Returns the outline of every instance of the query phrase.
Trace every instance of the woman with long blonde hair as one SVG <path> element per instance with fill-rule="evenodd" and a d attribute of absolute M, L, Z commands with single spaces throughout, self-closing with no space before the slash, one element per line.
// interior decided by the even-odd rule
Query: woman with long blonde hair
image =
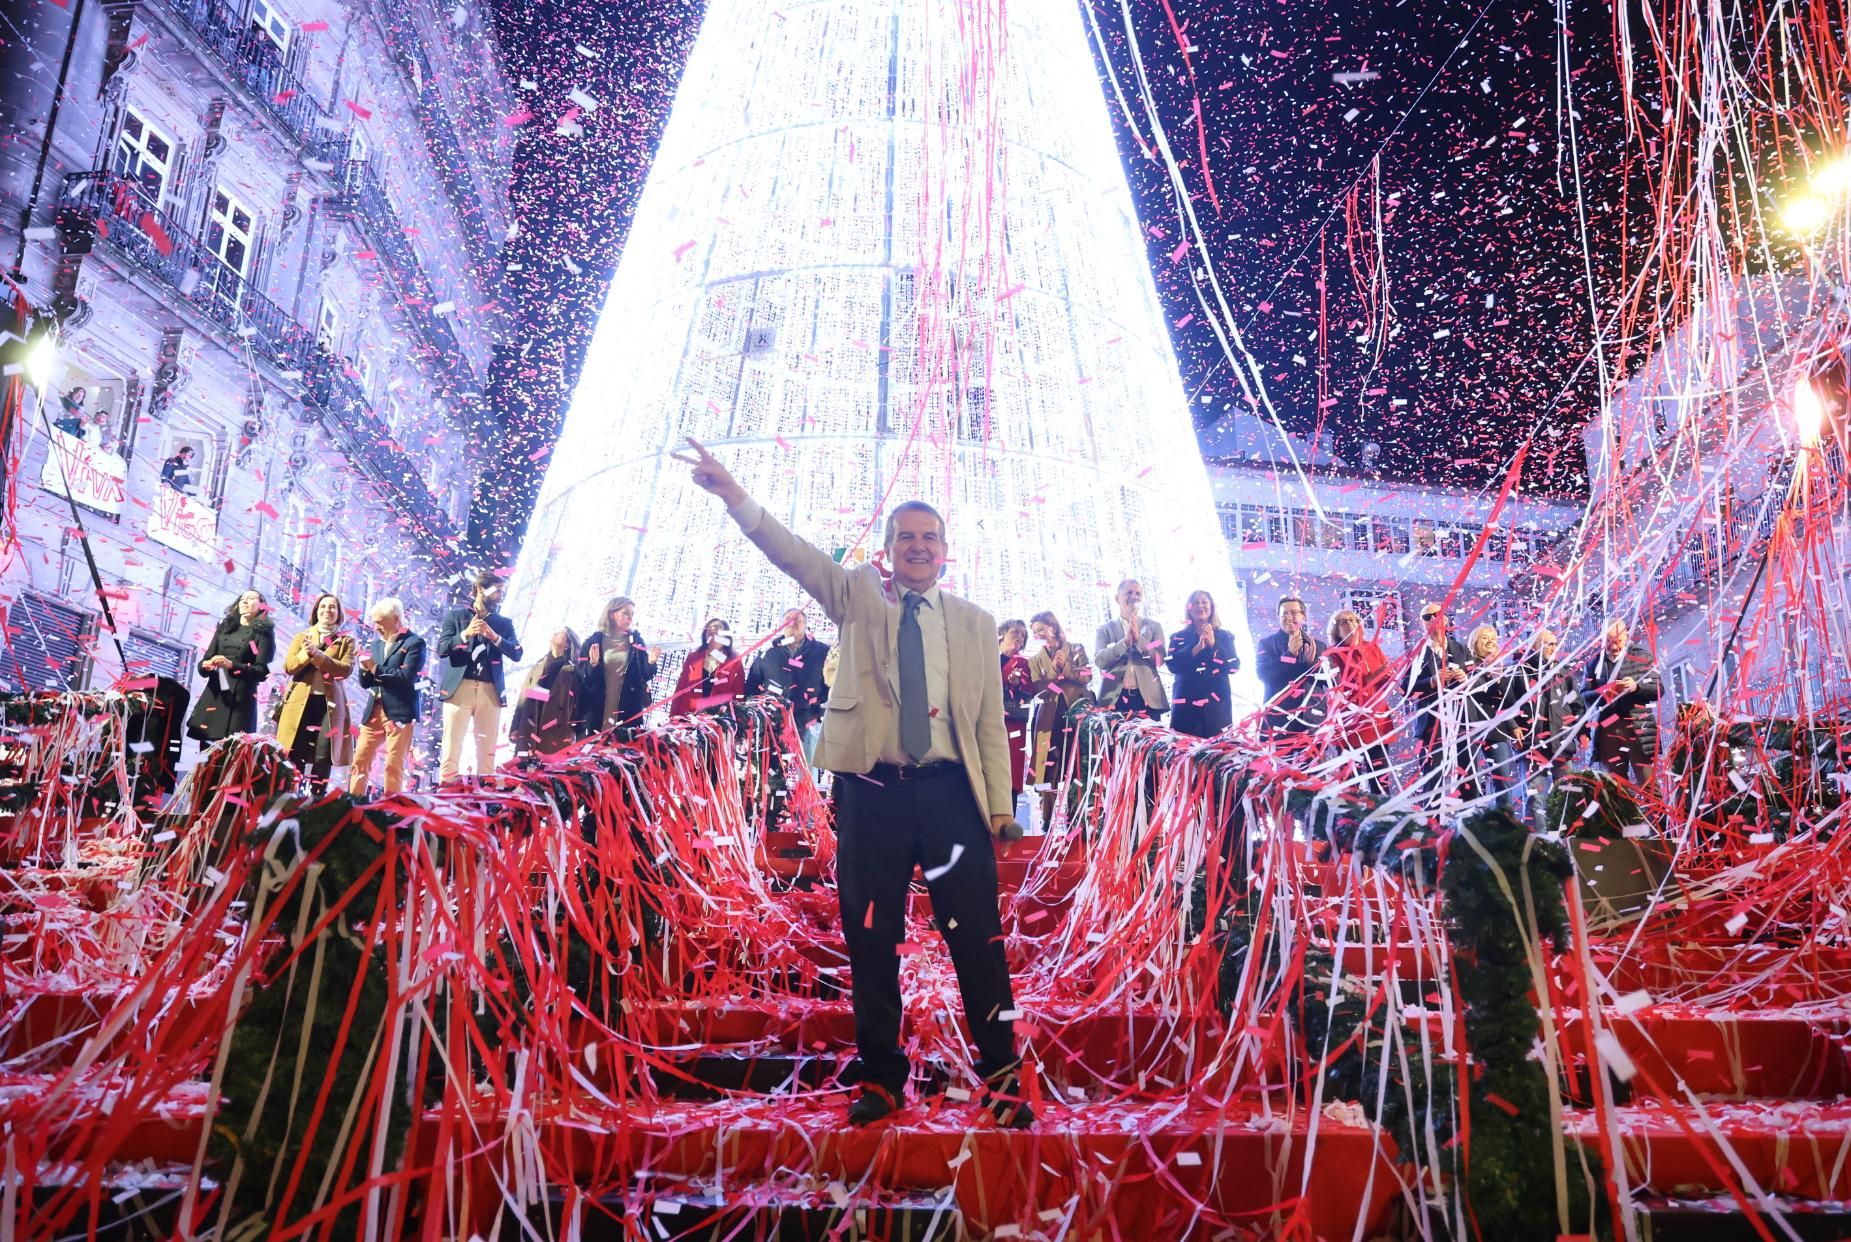
<path fill-rule="evenodd" d="M 607 601 L 596 629 L 585 641 L 581 654 L 578 705 L 578 729 L 581 736 L 620 726 L 630 728 L 639 724 L 649 704 L 649 682 L 657 675 L 661 649 L 648 647 L 634 626 L 635 602 L 627 596 L 616 596 Z"/>

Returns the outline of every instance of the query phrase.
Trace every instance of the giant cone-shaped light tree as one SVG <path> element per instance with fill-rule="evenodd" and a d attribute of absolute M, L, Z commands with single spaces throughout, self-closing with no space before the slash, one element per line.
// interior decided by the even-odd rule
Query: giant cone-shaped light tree
<path fill-rule="evenodd" d="M 1089 648 L 1121 576 L 1141 578 L 1148 615 L 1179 629 L 1188 592 L 1208 588 L 1248 654 L 1241 608 L 1078 0 L 711 0 L 527 534 L 508 606 L 531 652 L 559 625 L 593 626 L 606 596 L 633 596 L 638 626 L 652 642 L 685 643 L 714 615 L 730 620 L 742 646 L 774 627 L 800 596 L 669 454 L 689 435 L 705 442 L 775 517 L 824 550 L 874 554 L 891 505 L 923 497 L 947 515 L 951 558 L 944 584 L 1005 619 L 1049 609 Z"/>

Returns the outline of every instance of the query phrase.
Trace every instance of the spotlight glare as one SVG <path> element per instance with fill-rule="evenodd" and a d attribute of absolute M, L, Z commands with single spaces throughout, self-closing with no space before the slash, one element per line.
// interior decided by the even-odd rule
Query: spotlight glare
<path fill-rule="evenodd" d="M 1790 234 L 1801 237 L 1808 237 L 1816 233 L 1828 223 L 1832 214 L 1831 206 L 1823 199 L 1809 195 L 1788 205 L 1781 213 L 1781 222 Z"/>
<path fill-rule="evenodd" d="M 1825 406 L 1809 378 L 1802 377 L 1795 386 L 1793 401 L 1794 422 L 1801 444 L 1807 447 L 1816 446 L 1819 442 L 1825 419 Z"/>
<path fill-rule="evenodd" d="M 1815 195 L 1831 198 L 1840 198 L 1851 191 L 1851 157 L 1842 156 L 1819 167 L 1809 178 L 1809 186 Z"/>
<path fill-rule="evenodd" d="M 30 346 L 24 360 L 25 373 L 30 384 L 41 391 L 49 384 L 56 359 L 57 345 L 53 336 L 48 332 L 38 336 Z"/>

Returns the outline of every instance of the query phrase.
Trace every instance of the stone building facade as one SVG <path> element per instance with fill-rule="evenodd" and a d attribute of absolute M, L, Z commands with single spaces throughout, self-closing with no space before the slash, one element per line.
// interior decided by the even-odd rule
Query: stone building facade
<path fill-rule="evenodd" d="M 1419 607 L 1428 600 L 1444 600 L 1456 581 L 1460 583 L 1451 610 L 1455 634 L 1462 639 L 1478 624 L 1491 624 L 1506 644 L 1526 640 L 1534 630 L 1542 586 L 1535 567 L 1578 528 L 1584 507 L 1566 499 L 1513 496 L 1491 522 L 1498 490 L 1472 491 L 1386 480 L 1332 461 L 1326 449 L 1316 453 L 1316 504 L 1303 486 L 1299 467 L 1314 461 L 1313 446 L 1247 415 L 1236 415 L 1217 427 L 1202 443 L 1222 529 L 1242 597 L 1235 608 L 1221 607 L 1224 623 L 1236 632 L 1245 665 L 1252 646 L 1237 628 L 1243 623 L 1255 640 L 1277 629 L 1277 600 L 1288 593 L 1302 598 L 1320 640 L 1336 610 L 1356 610 L 1392 659 L 1419 640 Z"/>
<path fill-rule="evenodd" d="M 99 605 L 67 497 L 75 498 L 133 673 L 172 673 L 191 686 L 199 645 L 237 593 L 254 584 L 275 607 L 280 643 L 296 630 L 318 591 L 336 591 L 354 612 L 388 593 L 405 599 L 414 628 L 430 628 L 464 565 L 459 546 L 478 472 L 498 435 L 481 395 L 497 324 L 495 248 L 506 236 L 511 94 L 498 72 L 485 11 L 418 0 L 71 0 L 28 6 L 19 19 L 27 42 L 8 44 L 0 151 L 0 234 L 12 282 L 62 326 L 43 420 L 28 397 L 18 474 L 16 542 L 0 580 L 9 636 L 0 681 L 15 686 L 110 686 L 120 671 L 114 644 L 99 633 Z"/>

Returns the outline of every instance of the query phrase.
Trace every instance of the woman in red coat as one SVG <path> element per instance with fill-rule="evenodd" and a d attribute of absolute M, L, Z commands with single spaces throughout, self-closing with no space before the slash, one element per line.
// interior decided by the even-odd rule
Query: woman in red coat
<path fill-rule="evenodd" d="M 703 629 L 703 643 L 686 657 L 671 703 L 671 715 L 684 716 L 700 713 L 723 714 L 730 712 L 733 702 L 743 692 L 744 674 L 742 663 L 733 650 L 729 622 L 715 617 Z"/>
<path fill-rule="evenodd" d="M 1363 622 L 1356 612 L 1345 609 L 1332 616 L 1329 632 L 1330 645 L 1323 656 L 1329 665 L 1332 682 L 1330 719 L 1336 724 L 1339 743 L 1348 751 L 1355 752 L 1354 768 L 1366 788 L 1383 797 L 1389 793 L 1393 768 L 1385 742 L 1393 727 L 1388 705 L 1389 663 L 1377 642 L 1363 636 Z"/>
<path fill-rule="evenodd" d="M 1027 737 L 1032 704 L 1036 696 L 1034 676 L 1028 660 L 1021 654 L 1028 641 L 1027 624 L 1020 620 L 1006 620 L 998 626 L 999 649 L 1004 696 L 1005 725 L 1010 757 L 1012 793 L 1018 800 L 1024 787 Z"/>

